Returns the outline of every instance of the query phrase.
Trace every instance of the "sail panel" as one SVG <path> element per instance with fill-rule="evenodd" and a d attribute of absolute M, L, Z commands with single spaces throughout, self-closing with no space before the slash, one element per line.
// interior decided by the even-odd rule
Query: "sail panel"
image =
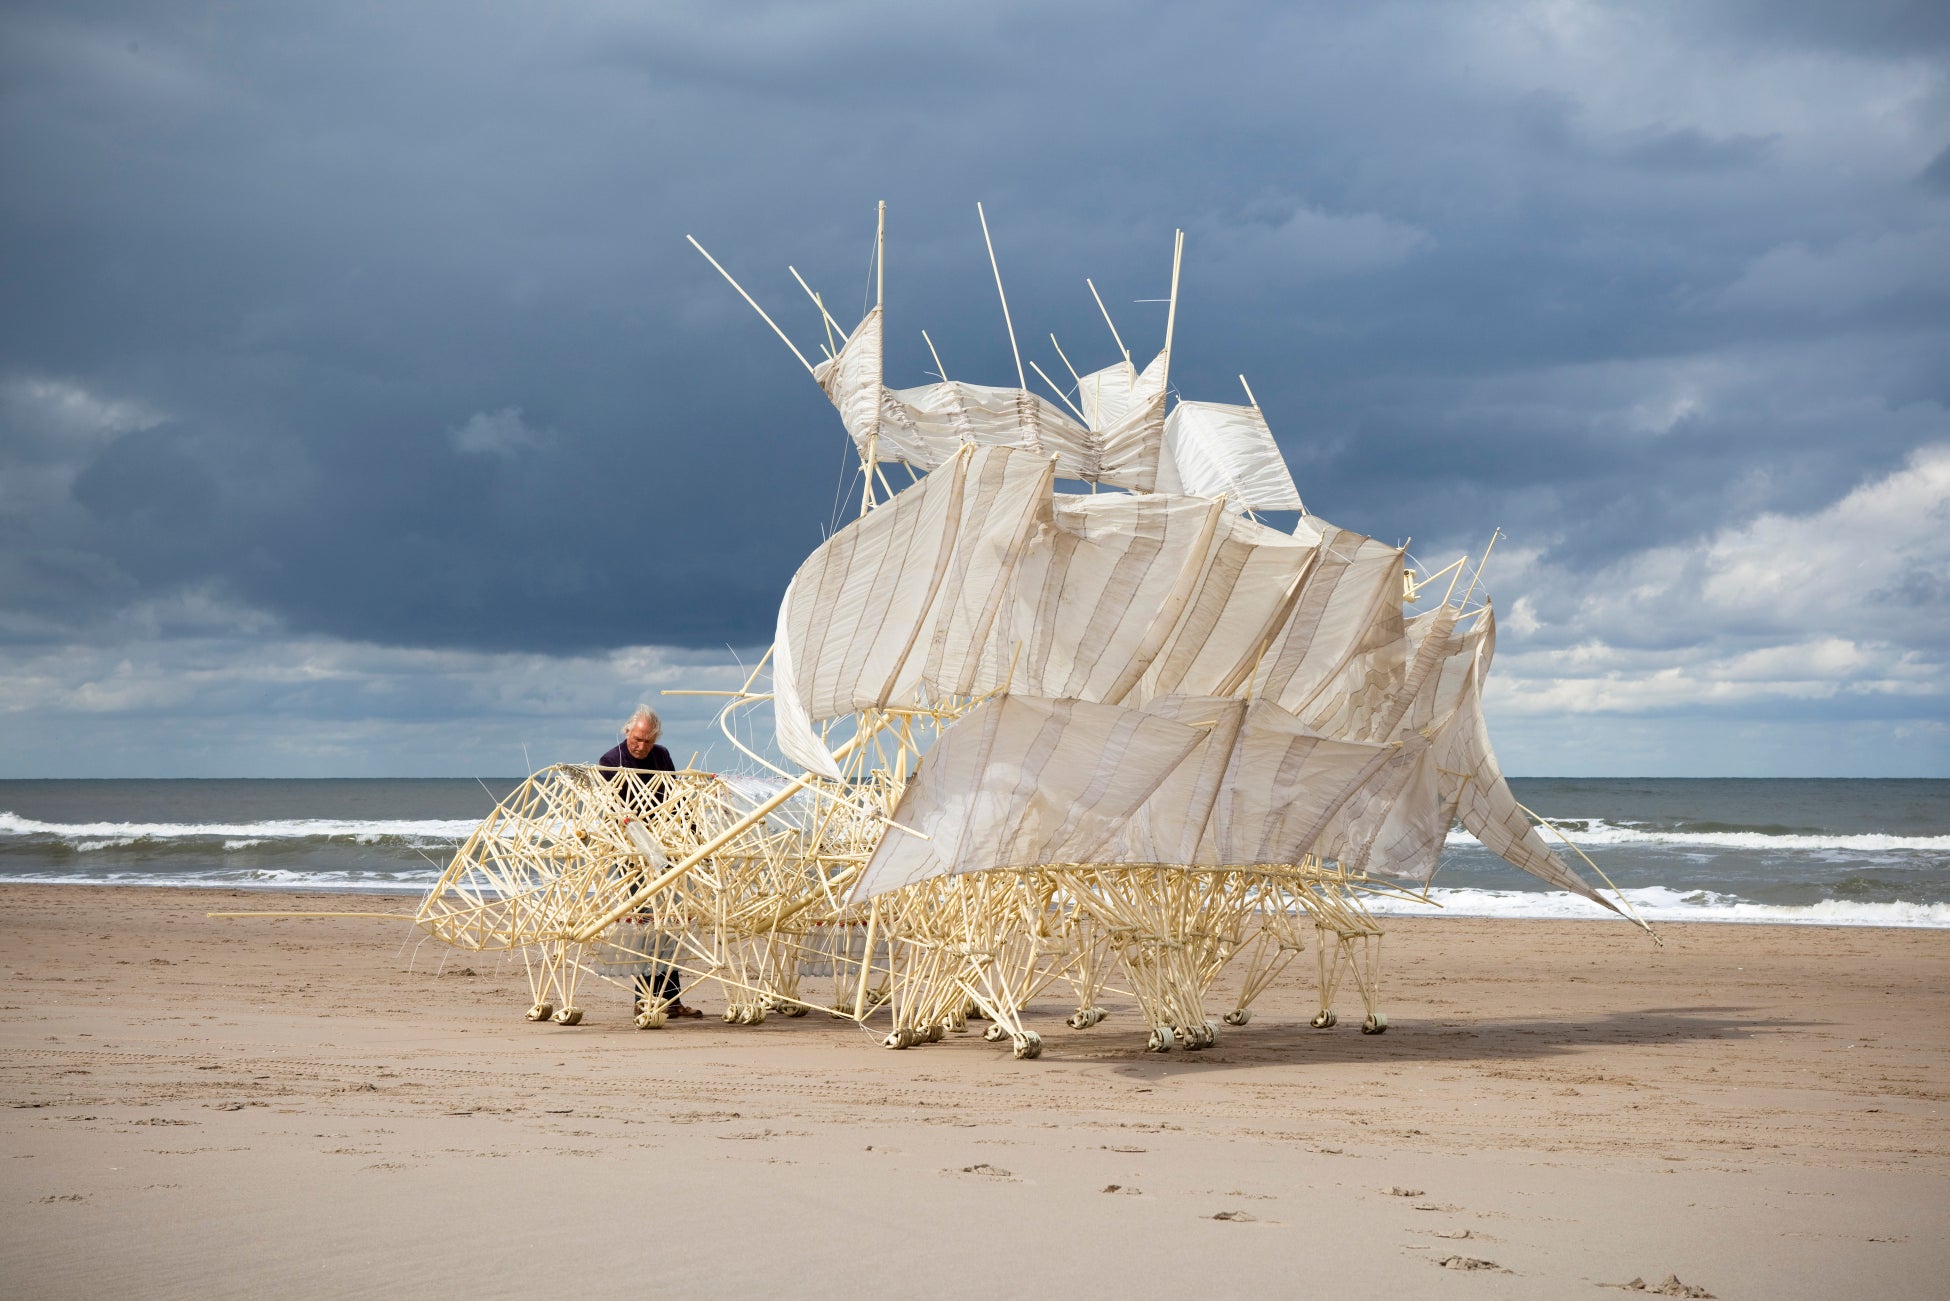
<path fill-rule="evenodd" d="M 837 777 L 833 761 L 812 723 L 909 697 L 960 650 L 952 636 L 934 637 L 939 619 L 975 628 L 992 618 L 1027 532 L 1048 508 L 1052 472 L 1040 458 L 1003 449 L 969 449 L 944 468 L 834 534 L 801 565 L 781 603 L 775 642 L 774 680 L 776 736 L 781 753 L 808 770 Z"/>
<path fill-rule="evenodd" d="M 1304 510 L 1292 476 L 1263 416 L 1257 407 L 1182 400 L 1171 412 L 1163 427 L 1164 454 L 1159 472 L 1159 490 L 1226 497 L 1230 508 L 1237 510 Z"/>
<path fill-rule="evenodd" d="M 944 733 L 906 789 L 851 898 L 858 901 L 932 877 L 1015 867 L 1096 861 L 1119 828 L 1200 741 L 1204 731 L 1154 713 L 1072 700 L 1003 696 L 979 704 Z"/>

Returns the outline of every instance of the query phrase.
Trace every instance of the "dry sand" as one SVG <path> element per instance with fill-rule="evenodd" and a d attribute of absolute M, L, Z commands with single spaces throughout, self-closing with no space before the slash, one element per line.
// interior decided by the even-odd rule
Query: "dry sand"
<path fill-rule="evenodd" d="M 1413 920 L 1391 926 L 1385 995 L 1392 1031 L 1363 1037 L 1354 1000 L 1333 1031 L 1307 1029 L 1312 994 L 1298 969 L 1209 1053 L 1150 1055 L 1130 1004 L 1094 1030 L 1070 1031 L 1055 999 L 1031 1009 L 1046 1055 L 1023 1063 L 972 1035 L 898 1054 L 824 1016 L 731 1028 L 714 1017 L 649 1033 L 631 1028 L 623 991 L 592 985 L 580 1028 L 527 1024 L 520 968 L 427 945 L 409 968 L 398 921 L 208 921 L 206 908 L 400 909 L 402 900 L 17 885 L 0 889 L 0 931 L 12 982 L 1 1011 L 0 1288 L 7 1296 L 520 1295 L 564 1287 L 597 1295 L 1231 1294 L 1595 1298 L 1637 1278 L 1652 1289 L 1671 1276 L 1719 1297 L 1941 1297 L 1950 1284 L 1948 932 L 1706 925 L 1666 927 L 1661 950 L 1623 924 Z"/>

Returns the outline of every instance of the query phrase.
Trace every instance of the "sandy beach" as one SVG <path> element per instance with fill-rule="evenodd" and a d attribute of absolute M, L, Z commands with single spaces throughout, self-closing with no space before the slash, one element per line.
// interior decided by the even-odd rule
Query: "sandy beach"
<path fill-rule="evenodd" d="M 520 966 L 413 943 L 409 926 L 389 920 L 211 920 L 211 909 L 401 910 L 399 898 L 10 885 L 0 895 L 10 989 L 0 1014 L 6 1214 L 0 1221 L 0 1284 L 10 1296 L 515 1295 L 566 1285 L 603 1294 L 974 1295 L 1057 1290 L 1086 1297 L 1186 1289 L 1258 1295 L 1606 1297 L 1617 1284 L 1680 1282 L 1718 1297 L 1941 1296 L 1949 1252 L 1950 932 L 1699 924 L 1664 928 L 1661 949 L 1624 924 L 1415 919 L 1391 924 L 1385 991 L 1390 1033 L 1363 1037 L 1353 1023 L 1311 1031 L 1311 988 L 1297 969 L 1210 1053 L 1151 1055 L 1128 1002 L 1095 1030 L 1068 1030 L 1056 999 L 1031 1009 L 1046 1054 L 1022 1063 L 973 1034 L 898 1054 L 858 1028 L 820 1016 L 732 1028 L 713 1017 L 649 1033 L 632 1029 L 621 989 L 592 985 L 579 1028 L 527 1024 Z"/>

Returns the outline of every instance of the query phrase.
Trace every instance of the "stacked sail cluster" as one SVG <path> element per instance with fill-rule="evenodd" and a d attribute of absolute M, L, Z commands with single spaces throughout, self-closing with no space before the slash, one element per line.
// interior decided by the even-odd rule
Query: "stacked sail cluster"
<path fill-rule="evenodd" d="M 1309 515 L 1257 407 L 1167 401 L 1165 352 L 1140 372 L 1128 360 L 1079 379 L 1080 421 L 1028 391 L 948 382 L 895 391 L 882 383 L 882 317 L 876 308 L 815 373 L 866 460 L 904 462 L 925 476 L 830 538 L 800 566 L 778 613 L 774 682 L 778 748 L 809 771 L 839 777 L 819 725 L 860 711 L 957 698 L 981 699 L 946 730 L 911 779 L 854 895 L 862 899 L 940 875 L 1061 865 L 1253 868 L 1331 859 L 1350 872 L 1426 882 L 1455 821 L 1511 863 L 1557 886 L 1611 906 L 1547 847 L 1509 790 L 1486 737 L 1480 698 L 1495 644 L 1492 611 L 1446 605 L 1404 617 L 1404 552 Z M 1244 511 L 1301 510 L 1294 533 L 1273 530 Z M 1130 491 L 1073 495 L 1054 490 L 1059 476 Z"/>

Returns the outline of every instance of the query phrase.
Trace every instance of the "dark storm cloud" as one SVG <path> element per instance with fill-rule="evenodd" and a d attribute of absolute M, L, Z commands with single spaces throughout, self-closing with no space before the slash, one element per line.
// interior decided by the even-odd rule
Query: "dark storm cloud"
<path fill-rule="evenodd" d="M 1247 373 L 1318 512 L 1385 537 L 1473 538 L 1499 522 L 1572 571 L 1708 533 L 1741 513 L 1817 510 L 1941 435 L 1950 312 L 1942 151 L 1949 133 L 1940 6 L 1689 6 L 1621 10 L 1311 5 L 993 7 L 980 13 L 860 4 L 675 8 L 23 6 L 1 17 L 0 382 L 12 383 L 0 472 L 32 462 L 45 492 L 0 499 L 11 557 L 0 569 L 13 639 L 85 637 L 131 601 L 210 590 L 295 632 L 392 645 L 573 653 L 629 644 L 762 644 L 789 572 L 829 525 L 846 455 L 836 418 L 801 370 L 681 238 L 698 234 L 811 351 L 817 318 L 783 270 L 797 264 L 849 325 L 865 299 L 873 199 L 890 200 L 890 377 L 911 384 L 933 367 L 917 331 L 926 325 L 956 378 L 1014 379 L 972 204 L 986 199 L 1024 350 L 1057 374 L 1050 329 L 1081 367 L 1113 355 L 1082 278 L 1095 276 L 1140 362 L 1159 342 L 1170 233 L 1190 231 L 1174 380 L 1184 394 L 1231 401 Z M 1796 80 L 1756 72 L 1757 48 L 1803 61 Z M 1873 85 L 1887 104 L 1873 130 L 1861 102 Z"/>

